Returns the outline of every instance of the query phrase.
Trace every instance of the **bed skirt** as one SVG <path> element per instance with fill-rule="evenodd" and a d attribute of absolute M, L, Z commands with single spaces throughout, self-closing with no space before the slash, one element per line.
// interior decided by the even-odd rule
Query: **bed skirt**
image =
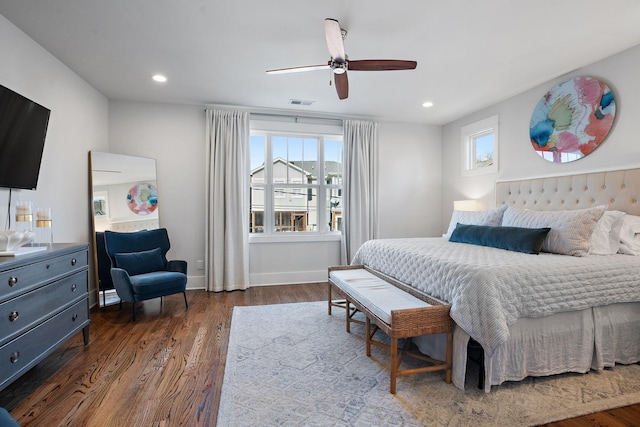
<path fill-rule="evenodd" d="M 492 385 L 499 385 L 506 381 L 519 381 L 529 376 L 545 376 L 568 372 L 586 373 L 591 369 L 600 370 L 618 363 L 625 364 L 635 363 L 640 361 L 640 309 L 640 303 L 623 303 L 577 311 L 560 313 L 545 317 L 520 319 L 516 324 L 509 326 L 509 340 L 498 348 L 491 357 L 485 357 L 485 392 L 489 392 Z M 454 332 L 453 355 L 453 384 L 463 390 L 466 378 L 467 352 L 470 336 L 457 325 Z M 421 352 L 436 358 L 441 357 L 444 350 L 444 337 L 440 335 L 415 337 L 413 340 Z"/>

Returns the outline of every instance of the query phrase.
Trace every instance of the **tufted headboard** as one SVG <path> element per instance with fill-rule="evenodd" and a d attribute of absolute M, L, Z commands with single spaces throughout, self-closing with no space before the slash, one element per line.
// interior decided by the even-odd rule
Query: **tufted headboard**
<path fill-rule="evenodd" d="M 579 209 L 606 204 L 609 210 L 618 210 L 634 215 L 640 215 L 640 169 L 626 169 L 613 171 L 586 173 L 582 174 L 510 181 L 496 182 L 496 206 L 508 205 L 533 210 L 552 210 Z"/>

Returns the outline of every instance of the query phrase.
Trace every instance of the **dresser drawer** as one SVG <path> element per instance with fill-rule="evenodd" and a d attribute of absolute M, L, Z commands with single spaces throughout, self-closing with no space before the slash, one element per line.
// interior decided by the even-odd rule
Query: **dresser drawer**
<path fill-rule="evenodd" d="M 83 250 L 62 255 L 12 269 L 8 269 L 0 272 L 0 300 L 4 301 L 43 284 L 75 271 L 86 269 L 88 264 L 88 254 L 86 250 Z"/>
<path fill-rule="evenodd" d="M 86 299 L 88 292 L 88 280 L 86 271 L 81 271 L 25 293 L 0 304 L 0 346 L 8 341 L 59 311 L 63 308 L 75 303 L 80 299 Z"/>
<path fill-rule="evenodd" d="M 0 390 L 32 367 L 49 354 L 58 346 L 67 339 L 89 324 L 88 300 L 85 298 L 48 320 L 15 339 L 0 347 Z"/>

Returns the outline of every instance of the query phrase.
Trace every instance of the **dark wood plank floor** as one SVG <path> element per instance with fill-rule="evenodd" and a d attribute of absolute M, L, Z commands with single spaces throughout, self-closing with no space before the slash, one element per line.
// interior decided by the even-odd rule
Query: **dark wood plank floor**
<path fill-rule="evenodd" d="M 246 291 L 211 293 L 203 291 L 188 291 L 189 309 L 185 310 L 182 295 L 166 297 L 162 306 L 158 300 L 148 301 L 138 305 L 136 323 L 131 323 L 131 305 L 125 304 L 120 312 L 117 305 L 92 313 L 90 344 L 84 347 L 80 333 L 34 368 L 0 393 L 0 406 L 7 408 L 23 427 L 34 426 L 215 426 L 227 350 L 232 311 L 234 306 L 270 304 L 326 300 L 326 284 L 307 284 L 250 288 Z M 636 426 L 640 418 L 640 404 L 547 425 L 557 427 L 590 426 Z"/>

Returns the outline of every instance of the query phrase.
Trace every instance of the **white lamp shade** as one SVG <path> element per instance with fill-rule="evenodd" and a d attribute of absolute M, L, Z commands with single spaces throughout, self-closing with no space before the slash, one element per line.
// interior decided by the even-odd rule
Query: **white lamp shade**
<path fill-rule="evenodd" d="M 454 201 L 454 210 L 459 211 L 478 211 L 482 210 L 482 204 L 477 200 L 470 199 L 468 200 L 464 200 Z"/>

